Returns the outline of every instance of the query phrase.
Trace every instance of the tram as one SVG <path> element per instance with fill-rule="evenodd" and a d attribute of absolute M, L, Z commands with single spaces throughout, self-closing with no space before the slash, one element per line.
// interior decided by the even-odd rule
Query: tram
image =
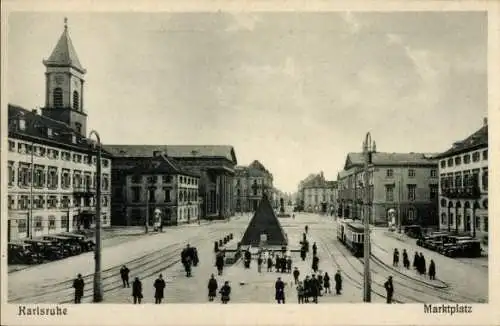
<path fill-rule="evenodd" d="M 343 243 L 345 247 L 346 247 L 352 252 L 355 257 L 362 257 L 364 252 L 364 226 L 360 223 L 349 219 L 339 220 L 337 231 L 337 237 L 339 241 Z"/>

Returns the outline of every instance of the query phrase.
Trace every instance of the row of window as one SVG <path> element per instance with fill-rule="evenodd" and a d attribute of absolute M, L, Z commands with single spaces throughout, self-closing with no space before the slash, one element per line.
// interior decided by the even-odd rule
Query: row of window
<path fill-rule="evenodd" d="M 80 206 L 89 207 L 94 206 L 94 200 L 91 198 L 80 198 L 76 199 L 69 196 L 47 195 L 33 195 L 33 202 L 32 209 L 60 209 L 71 208 L 73 204 L 75 208 Z M 8 210 L 26 210 L 30 208 L 30 195 L 8 195 Z M 109 206 L 110 201 L 108 196 L 102 196 L 102 206 L 106 207 Z"/>
<path fill-rule="evenodd" d="M 485 161 L 488 160 L 488 150 L 486 149 L 487 150 L 473 152 L 472 154 L 470 153 L 465 154 L 460 156 L 457 156 L 453 158 L 444 159 L 440 161 L 440 167 L 443 168 L 456 166 L 460 166 L 462 164 L 470 164 L 472 158 L 472 162 L 479 162 L 481 159 Z"/>
<path fill-rule="evenodd" d="M 441 227 L 450 225 L 451 229 L 455 227 L 455 220 L 453 212 L 447 217 L 447 213 L 441 213 Z M 488 218 L 481 219 L 481 216 L 475 216 L 475 226 L 476 230 L 481 231 L 488 232 Z M 465 226 L 462 220 L 462 216 L 458 214 L 458 226 L 459 228 L 463 227 L 466 232 L 471 230 L 472 226 L 471 217 L 469 216 L 466 217 Z"/>
<path fill-rule="evenodd" d="M 410 201 L 414 201 L 417 199 L 416 196 L 417 185 L 415 184 L 408 184 L 406 185 L 407 189 L 407 195 L 406 200 Z M 395 185 L 393 184 L 388 184 L 390 185 L 385 185 L 386 195 L 386 201 L 389 202 L 393 202 L 395 199 Z M 434 200 L 438 198 L 438 186 L 436 185 L 429 185 L 429 200 Z M 403 198 L 399 197 L 400 195 L 398 194 L 398 200 L 403 200 Z"/>
<path fill-rule="evenodd" d="M 309 202 L 319 203 L 319 199 L 318 195 L 315 195 L 313 198 L 310 194 L 309 196 L 307 196 Z M 330 197 L 330 202 L 331 202 L 335 201 L 335 197 L 336 196 L 332 195 Z M 327 198 L 324 194 L 322 197 L 322 202 L 326 202 L 327 200 Z M 313 200 L 314 197 L 314 202 Z"/>
<path fill-rule="evenodd" d="M 483 168 L 482 171 L 481 178 L 479 178 L 480 170 L 478 169 L 462 171 L 453 173 L 443 174 L 440 175 L 441 183 L 441 188 L 444 189 L 452 188 L 471 187 L 473 186 L 482 187 L 483 190 L 488 190 L 488 168 Z M 481 180 L 481 183 L 478 182 Z"/>
<path fill-rule="evenodd" d="M 442 200 L 441 198 L 440 205 L 443 209 L 444 208 L 448 207 L 449 202 L 450 203 L 452 204 L 450 208 L 452 207 L 456 207 L 461 208 L 462 206 L 461 202 L 459 201 L 458 201 L 455 203 L 452 202 L 454 201 L 447 202 L 447 200 L 443 198 Z M 480 207 L 482 206 L 483 209 L 488 209 L 488 200 L 487 198 L 483 200 Z M 470 203 L 471 202 L 466 202 L 463 207 L 466 209 L 471 208 Z"/>
<path fill-rule="evenodd" d="M 16 152 L 23 154 L 32 154 L 39 157 L 45 157 L 56 160 L 60 159 L 64 161 L 71 161 L 75 163 L 96 164 L 96 156 L 73 153 L 66 151 L 59 150 L 44 146 L 18 141 L 13 140 L 9 140 L 9 151 L 12 152 Z M 110 160 L 103 158 L 102 163 L 103 168 L 108 168 L 110 165 Z"/>
<path fill-rule="evenodd" d="M 178 189 L 179 198 L 179 202 L 194 202 L 198 200 L 198 193 L 197 189 Z M 143 191 L 143 187 L 131 187 L 132 195 L 131 201 L 135 203 L 141 202 L 141 191 Z M 159 198 L 157 198 L 158 193 L 156 187 L 151 187 L 147 189 L 148 197 L 148 202 L 157 202 Z M 172 202 L 175 197 L 171 195 L 173 190 L 169 187 L 163 187 L 163 202 Z"/>
<path fill-rule="evenodd" d="M 33 181 L 31 175 L 31 164 L 19 162 L 17 172 L 17 184 L 21 187 L 27 187 L 31 185 L 31 182 L 34 188 L 44 188 L 55 189 L 59 187 L 59 186 L 64 189 L 69 189 L 73 184 L 73 188 L 92 188 L 92 185 L 96 185 L 96 173 L 84 172 L 77 170 L 73 170 L 62 168 L 59 174 L 59 167 L 50 166 L 46 167 L 42 165 L 35 164 L 33 168 Z M 11 186 L 16 183 L 16 179 L 15 166 L 13 161 L 8 161 L 8 185 Z M 102 174 L 101 185 L 102 190 L 108 191 L 110 187 L 109 176 L 108 174 Z"/>
<path fill-rule="evenodd" d="M 392 169 L 387 169 L 386 172 L 386 176 L 387 178 L 391 178 L 394 177 L 394 170 Z M 414 169 L 408 169 L 408 177 L 410 178 L 414 178 L 416 175 L 416 170 Z M 430 169 L 430 178 L 437 178 L 437 169 Z"/>
<path fill-rule="evenodd" d="M 145 177 L 147 179 L 147 183 L 152 184 L 156 184 L 161 177 L 162 183 L 172 183 L 173 179 L 173 175 L 169 175 L 155 176 L 157 175 L 149 176 L 137 175 L 133 175 L 131 178 L 131 183 L 142 184 L 142 183 Z M 191 185 L 198 185 L 198 179 L 196 178 L 184 176 L 179 176 L 179 182 L 184 184 Z"/>

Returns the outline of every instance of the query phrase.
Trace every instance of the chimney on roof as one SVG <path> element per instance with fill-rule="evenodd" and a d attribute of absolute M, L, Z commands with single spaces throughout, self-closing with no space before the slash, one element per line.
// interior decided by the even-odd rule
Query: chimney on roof
<path fill-rule="evenodd" d="M 486 126 L 488 125 L 488 119 L 489 118 L 485 117 L 483 119 L 483 125 Z"/>

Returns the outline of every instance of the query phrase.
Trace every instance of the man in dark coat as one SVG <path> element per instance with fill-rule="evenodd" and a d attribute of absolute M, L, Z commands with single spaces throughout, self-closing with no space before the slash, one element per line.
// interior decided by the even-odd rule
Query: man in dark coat
<path fill-rule="evenodd" d="M 159 279 L 156 279 L 154 283 L 155 293 L 155 304 L 160 304 L 161 302 L 164 297 L 164 290 L 166 286 L 166 284 L 162 277 L 162 274 L 160 274 L 158 278 Z"/>
<path fill-rule="evenodd" d="M 316 256 L 317 254 L 317 246 L 315 242 L 314 241 L 312 248 L 313 252 L 313 256 Z"/>
<path fill-rule="evenodd" d="M 323 286 L 325 290 L 325 294 L 327 293 L 331 293 L 330 277 L 329 277 L 328 273 L 325 273 L 325 275 L 323 279 Z"/>
<path fill-rule="evenodd" d="M 291 273 L 292 267 L 292 260 L 290 256 L 288 256 L 286 260 L 286 267 L 287 273 Z"/>
<path fill-rule="evenodd" d="M 436 270 L 435 262 L 431 259 L 429 267 L 429 271 L 428 271 L 430 279 L 433 280 L 435 280 Z"/>
<path fill-rule="evenodd" d="M 285 285 L 283 281 L 282 281 L 280 277 L 279 276 L 275 284 L 275 301 L 276 299 L 278 304 L 283 303 L 284 305 L 285 301 L 285 294 L 284 289 Z"/>
<path fill-rule="evenodd" d="M 392 299 L 394 291 L 392 276 L 389 276 L 388 280 L 384 283 L 384 287 L 386 290 L 387 297 L 386 298 L 387 300 L 385 301 L 389 304 L 392 303 Z"/>
<path fill-rule="evenodd" d="M 268 272 L 272 272 L 273 264 L 273 260 L 270 254 L 269 255 L 267 259 L 267 270 Z"/>
<path fill-rule="evenodd" d="M 420 262 L 421 270 L 421 274 L 424 275 L 426 274 L 426 262 L 423 254 L 421 252 L 420 255 Z"/>
<path fill-rule="evenodd" d="M 293 273 L 294 280 L 295 284 L 298 284 L 299 280 L 300 272 L 297 267 L 295 267 Z"/>
<path fill-rule="evenodd" d="M 398 266 L 399 262 L 399 252 L 397 248 L 395 250 L 394 248 L 393 259 L 393 266 L 396 267 Z"/>
<path fill-rule="evenodd" d="M 403 259 L 403 263 L 405 268 L 408 269 L 409 269 L 410 263 L 407 251 L 405 250 L 407 249 L 403 249 L 403 255 L 402 253 Z"/>
<path fill-rule="evenodd" d="M 218 252 L 216 256 L 216 266 L 218 271 L 218 275 L 222 275 L 224 266 L 224 256 L 222 252 Z"/>
<path fill-rule="evenodd" d="M 219 291 L 221 295 L 221 300 L 223 304 L 228 304 L 226 303 L 231 300 L 230 299 L 231 288 L 228 281 L 225 281 L 225 283 Z"/>
<path fill-rule="evenodd" d="M 74 290 L 75 288 L 74 297 L 74 302 L 75 304 L 79 304 L 81 303 L 81 299 L 83 296 L 84 292 L 84 288 L 85 284 L 81 274 L 78 274 L 76 279 L 74 280 L 73 285 Z"/>
<path fill-rule="evenodd" d="M 315 273 L 318 271 L 319 265 L 318 267 L 319 263 L 319 257 L 315 255 L 314 256 L 312 260 L 312 269 Z"/>
<path fill-rule="evenodd" d="M 275 270 L 276 272 L 280 272 L 281 266 L 281 258 L 279 254 L 276 254 L 275 258 L 275 262 L 274 267 L 275 265 Z"/>
<path fill-rule="evenodd" d="M 418 270 L 419 262 L 419 256 L 417 252 L 415 252 L 413 263 L 413 268 Z"/>
<path fill-rule="evenodd" d="M 280 266 L 281 268 L 281 273 L 285 273 L 287 269 L 287 261 L 285 255 L 282 255 Z"/>
<path fill-rule="evenodd" d="M 214 274 L 212 274 L 210 280 L 209 278 L 208 287 L 208 293 L 209 301 L 213 301 L 216 296 L 216 292 L 218 288 L 218 284 L 216 278 L 215 280 Z"/>
<path fill-rule="evenodd" d="M 305 246 L 302 246 L 300 251 L 300 255 L 302 260 L 305 261 L 306 257 L 306 250 Z"/>
<path fill-rule="evenodd" d="M 140 304 L 143 297 L 142 290 L 142 284 L 138 277 L 135 277 L 132 288 L 132 293 L 134 304 L 140 303 L 138 304 Z"/>
<path fill-rule="evenodd" d="M 129 270 L 124 264 L 120 270 L 120 273 L 124 288 L 126 287 L 130 287 L 129 284 Z"/>
<path fill-rule="evenodd" d="M 334 277 L 335 282 L 335 286 L 336 294 L 339 295 L 341 294 L 342 288 L 342 278 L 340 272 L 341 271 L 337 271 Z"/>
<path fill-rule="evenodd" d="M 311 279 L 310 281 L 310 285 L 311 297 L 313 298 L 313 302 L 317 304 L 318 302 L 319 288 L 319 284 L 318 280 L 314 274 L 313 274 Z"/>
<path fill-rule="evenodd" d="M 323 277 L 321 273 L 321 270 L 317 277 L 318 283 L 318 295 L 321 296 L 322 296 L 323 286 Z"/>
<path fill-rule="evenodd" d="M 304 287 L 304 299 L 307 304 L 309 302 L 309 298 L 311 295 L 311 281 L 309 277 L 310 276 L 306 276 L 303 283 Z"/>
<path fill-rule="evenodd" d="M 258 272 L 260 273 L 261 272 L 261 268 L 263 261 L 263 259 L 261 255 L 259 255 L 257 261 Z"/>

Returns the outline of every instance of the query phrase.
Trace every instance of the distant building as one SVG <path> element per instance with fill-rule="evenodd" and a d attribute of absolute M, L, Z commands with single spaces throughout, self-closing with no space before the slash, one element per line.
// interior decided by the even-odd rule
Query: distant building
<path fill-rule="evenodd" d="M 368 209 L 371 213 L 371 219 L 370 223 L 378 225 L 386 225 L 390 222 L 388 213 L 392 208 L 397 212 L 397 216 L 401 218 L 401 225 L 419 224 L 427 226 L 437 226 L 438 222 L 437 213 L 438 189 L 438 168 L 437 163 L 432 154 L 414 153 L 389 153 L 377 152 L 372 154 L 372 163 L 369 168 L 369 186 L 365 187 L 364 170 L 364 157 L 362 153 L 348 153 L 344 168 L 338 175 L 339 194 L 338 199 L 339 205 L 337 215 L 362 220 L 363 212 Z M 368 190 L 368 203 L 365 199 L 366 190 Z"/>
<path fill-rule="evenodd" d="M 337 181 L 329 181 L 325 180 L 323 172 L 320 173 L 311 178 L 306 179 L 301 185 L 302 198 L 303 202 L 303 209 L 308 212 L 312 212 L 326 214 L 330 214 L 336 210 L 337 202 Z"/>
<path fill-rule="evenodd" d="M 153 225 L 154 221 L 155 211 L 159 211 L 163 225 L 174 225 L 196 221 L 200 218 L 199 176 L 189 171 L 185 171 L 176 165 L 174 161 L 162 153 L 158 153 L 158 155 L 149 160 L 145 160 L 133 168 L 127 171 L 124 201 L 125 203 L 125 225 L 145 225 L 146 217 L 149 222 L 149 225 Z"/>
<path fill-rule="evenodd" d="M 8 104 L 8 148 L 7 152 L 8 184 L 8 239 L 12 240 L 70 231 L 80 228 L 91 228 L 95 222 L 96 165 L 97 161 L 93 142 L 86 138 L 87 132 L 86 128 L 87 116 L 84 105 L 84 77 L 86 70 L 82 68 L 66 26 L 49 59 L 43 61 L 46 68 L 45 77 L 45 106 L 40 110 L 30 110 L 14 105 Z M 101 178 L 102 182 L 101 222 L 103 226 L 110 226 L 110 185 L 111 155 L 103 151 Z"/>
<path fill-rule="evenodd" d="M 248 166 L 237 166 L 235 169 L 235 176 L 233 180 L 234 189 L 235 189 L 234 205 L 237 212 L 252 212 L 256 210 L 264 194 L 267 193 L 272 205 L 276 208 L 276 195 L 273 190 L 273 176 L 257 159 Z"/>
<path fill-rule="evenodd" d="M 144 161 L 148 161 L 160 154 L 164 154 L 175 163 L 178 168 L 185 172 L 189 172 L 199 176 L 198 189 L 200 198 L 199 205 L 199 217 L 206 219 L 227 219 L 234 214 L 234 190 L 233 186 L 234 168 L 237 163 L 233 146 L 217 145 L 105 145 L 104 148 L 113 155 L 112 184 L 112 225 L 129 225 L 125 213 L 128 207 L 126 195 L 127 179 L 131 169 L 140 168 Z"/>
<path fill-rule="evenodd" d="M 488 126 L 486 118 L 484 124 L 480 129 L 465 139 L 454 144 L 452 148 L 437 156 L 439 160 L 439 180 L 440 186 L 439 195 L 440 229 L 445 230 L 470 233 L 475 236 L 484 236 L 488 234 Z"/>

